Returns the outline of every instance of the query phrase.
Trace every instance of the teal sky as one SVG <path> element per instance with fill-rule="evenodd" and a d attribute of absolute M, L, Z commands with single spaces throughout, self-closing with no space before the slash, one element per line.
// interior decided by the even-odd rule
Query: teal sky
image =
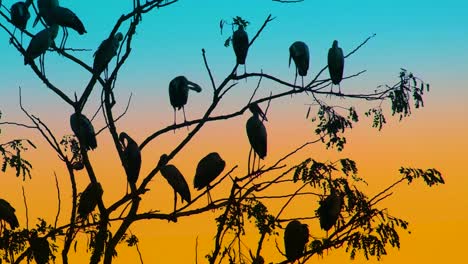
<path fill-rule="evenodd" d="M 262 70 L 290 80 L 294 72 L 287 67 L 289 45 L 296 40 L 302 40 L 309 44 L 311 55 L 311 73 L 315 73 L 326 63 L 326 52 L 334 39 L 338 39 L 345 52 L 349 51 L 371 34 L 376 33 L 377 37 L 347 61 L 345 73 L 351 74 L 364 69 L 368 70 L 365 89 L 393 80 L 400 67 L 406 67 L 422 77 L 442 84 L 449 82 L 458 85 L 450 85 L 454 91 L 462 84 L 461 80 L 467 69 L 468 54 L 466 46 L 468 35 L 466 12 L 468 3 L 464 1 L 328 1 L 307 0 L 299 4 L 281 4 L 269 1 L 209 0 L 202 1 L 186 0 L 146 15 L 138 30 L 131 57 L 120 77 L 121 91 L 133 91 L 136 96 L 143 89 L 157 97 L 167 97 L 167 84 L 174 76 L 183 74 L 202 84 L 209 84 L 201 56 L 201 47 L 206 49 L 209 62 L 219 81 L 232 68 L 234 57 L 232 48 L 224 48 L 223 43 L 230 33 L 228 26 L 220 36 L 219 19 L 229 19 L 238 15 L 251 21 L 248 31 L 251 38 L 269 13 L 276 17 L 249 52 L 247 70 Z M 89 34 L 81 36 L 71 30 L 66 47 L 84 48 L 92 50 L 75 53 L 79 57 L 91 65 L 93 53 L 99 44 L 107 35 L 119 15 L 130 10 L 133 1 L 70 1 L 62 0 L 61 5 L 70 8 L 82 19 Z M 3 96 L 17 98 L 17 88 L 20 84 L 29 93 L 34 93 L 38 100 L 50 100 L 52 94 L 37 82 L 31 69 L 23 65 L 23 59 L 8 43 L 6 33 L 0 31 L 0 52 L 4 63 L 0 64 L 1 75 L 8 76 L 2 83 L 2 89 L 7 91 Z M 89 74 L 55 54 L 49 53 L 46 60 L 47 71 L 51 79 L 71 96 L 75 90 L 79 95 L 84 84 L 80 81 L 89 78 Z M 31 29 L 33 17 L 27 26 L 30 31 L 37 32 L 41 27 Z M 13 1 L 3 1 L 4 5 L 10 6 Z M 24 37 L 24 45 L 29 44 L 29 38 Z"/>

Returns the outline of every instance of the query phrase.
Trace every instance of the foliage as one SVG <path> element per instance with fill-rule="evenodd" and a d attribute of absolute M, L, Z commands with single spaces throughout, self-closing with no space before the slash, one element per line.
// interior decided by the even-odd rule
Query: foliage
<path fill-rule="evenodd" d="M 297 164 L 290 163 L 291 157 L 311 144 L 323 142 L 326 148 L 335 148 L 341 152 L 347 143 L 345 133 L 360 121 L 359 110 L 355 106 L 329 105 L 327 101 L 319 99 L 320 95 L 337 96 L 322 89 L 331 85 L 330 78 L 319 78 L 326 66 L 307 84 L 299 87 L 261 71 L 236 75 L 237 63 L 220 83 L 216 84 L 204 48 L 201 56 L 213 89 L 212 101 L 201 118 L 161 128 L 150 135 L 138 146 L 143 156 L 148 144 L 162 135 L 177 129 L 192 126 L 187 135 L 146 174 L 140 173 L 138 183 L 130 186 L 131 191 L 114 201 L 103 201 L 102 194 L 96 197 L 97 208 L 91 214 L 91 220 L 77 216 L 78 205 L 84 198 L 76 187 L 75 170 L 85 170 L 89 184 L 98 184 L 100 177 L 94 170 L 86 149 L 80 147 L 80 141 L 73 135 L 66 135 L 59 141 L 45 123 L 24 109 L 20 99 L 20 108 L 35 126 L 30 126 L 7 122 L 0 125 L 16 125 L 37 130 L 62 161 L 67 169 L 72 193 L 69 221 L 58 223 L 59 209 L 53 227 L 41 218 L 34 228 L 8 230 L 0 213 L 0 258 L 9 263 L 17 263 L 34 259 L 38 262 L 53 262 L 61 249 L 62 263 L 68 263 L 69 249 L 77 250 L 78 234 L 86 235 L 90 263 L 111 263 L 118 254 L 117 245 L 122 244 L 136 249 L 141 257 L 138 237 L 129 230 L 137 221 L 177 221 L 177 217 L 189 217 L 214 210 L 218 212 L 213 250 L 205 256 L 209 263 L 265 263 L 268 258 L 262 250 L 263 246 L 282 235 L 284 223 L 298 219 L 310 223 L 321 218 L 320 205 L 332 192 L 340 198 L 337 222 L 324 234 L 314 234 L 304 250 L 301 263 L 305 263 L 314 255 L 321 255 L 329 249 L 344 248 L 353 259 L 358 253 L 369 259 L 374 257 L 379 260 L 386 254 L 389 247 L 400 248 L 400 232 L 408 230 L 409 223 L 391 214 L 389 209 L 381 208 L 380 203 L 392 194 L 400 183 L 412 184 L 419 179 L 429 186 L 445 184 L 441 173 L 435 169 L 400 168 L 401 177 L 373 197 L 368 197 L 365 191 L 367 184 L 360 176 L 356 162 L 348 158 L 331 161 L 321 161 L 313 156 Z M 272 100 L 287 98 L 294 94 L 311 95 L 307 118 L 313 108 L 316 114 L 311 119 L 315 126 L 312 135 L 319 138 L 295 149 L 275 162 L 260 165 L 246 173 L 237 171 L 237 165 L 228 164 L 228 168 L 204 191 L 197 194 L 188 204 L 167 212 L 156 210 L 141 212 L 140 203 L 151 182 L 163 166 L 176 156 L 208 122 L 231 119 L 240 116 L 253 104 L 268 102 L 267 111 Z M 158 8 L 168 7 L 178 1 L 149 0 L 120 17 L 103 42 L 110 36 L 124 35 L 114 52 L 116 63 L 109 64 L 103 79 L 93 68 L 74 56 L 75 49 L 60 49 L 53 43 L 47 53 L 56 52 L 69 62 L 79 65 L 89 73 L 89 81 L 80 97 L 73 100 L 64 93 L 44 71 L 40 71 L 33 60 L 29 66 L 46 87 L 65 102 L 71 111 L 82 113 L 95 86 L 102 86 L 100 106 L 106 121 L 105 129 L 111 136 L 122 166 L 127 162 L 119 140 L 117 120 L 124 116 L 114 117 L 114 106 L 120 102 L 120 98 L 114 98 L 114 89 L 118 89 L 117 76 L 131 54 L 134 36 L 143 16 Z M 386 122 L 384 102 L 390 102 L 390 112 L 401 119 L 410 116 L 413 106 L 417 109 L 424 106 L 423 93 L 429 91 L 429 85 L 405 69 L 401 69 L 397 83 L 393 85 L 380 85 L 374 93 L 358 94 L 349 91 L 339 97 L 378 103 L 363 114 L 372 118 L 372 127 L 381 130 Z M 33 143 L 26 139 L 18 139 L 0 145 L 3 173 L 9 168 L 15 169 L 17 178 L 22 173 L 24 181 L 31 174 L 32 164 L 23 158 L 23 154 Z M 259 78 L 258 84 L 246 105 L 226 114 L 216 115 L 214 111 L 241 79 Z M 221 182 L 230 187 L 230 191 L 207 205 L 194 203 L 211 189 L 217 188 Z M 288 214 L 286 209 L 301 196 L 316 208 L 295 216 Z M 285 89 L 263 97 L 255 96 L 263 78 L 273 81 Z M 236 16 L 230 22 L 220 20 L 221 35 L 224 25 L 230 25 L 233 31 L 239 28 L 253 30 L 247 19 Z M 26 48 L 5 25 L 12 22 L 8 18 L 1 25 L 10 37 L 10 44 L 24 56 Z M 259 240 L 252 244 L 246 243 L 247 227 L 256 228 Z M 249 42 L 249 48 L 273 19 L 270 14 Z M 364 41 L 345 57 L 352 55 L 371 39 L 374 35 Z M 230 35 L 224 43 L 227 48 L 232 40 Z M 279 209 L 273 209 L 272 203 L 284 205 Z M 365 71 L 344 78 L 344 80 L 360 75 Z M 60 205 L 60 189 L 57 181 L 58 200 Z M 4 18 L 10 17 L 0 10 Z M 33 36 L 26 28 L 26 35 Z"/>

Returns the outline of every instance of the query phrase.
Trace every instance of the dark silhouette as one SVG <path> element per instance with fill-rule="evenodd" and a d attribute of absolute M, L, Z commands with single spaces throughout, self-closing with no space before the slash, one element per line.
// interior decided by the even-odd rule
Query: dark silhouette
<path fill-rule="evenodd" d="M 30 14 L 28 9 L 29 5 L 31 2 L 31 0 L 29 0 L 25 2 L 20 1 L 13 4 L 10 9 L 11 15 L 11 21 L 15 27 L 19 28 L 22 31 L 24 31 L 26 27 L 28 21 L 30 17 Z"/>
<path fill-rule="evenodd" d="M 236 57 L 236 62 L 240 65 L 244 65 L 244 73 L 245 71 L 245 63 L 248 52 L 249 45 L 249 41 L 247 33 L 244 29 L 244 25 L 238 25 L 238 29 L 233 33 L 232 40 L 232 44 Z"/>
<path fill-rule="evenodd" d="M 306 76 L 309 68 L 309 64 L 310 58 L 308 46 L 303 42 L 301 41 L 296 41 L 290 46 L 289 51 L 290 56 L 289 59 L 289 67 L 291 63 L 291 58 L 294 61 L 296 68 L 295 78 L 294 85 L 296 85 L 297 75 L 301 76 L 302 80 L 302 87 L 304 87 L 304 79 L 303 81 L 304 76 Z"/>
<path fill-rule="evenodd" d="M 111 36 L 100 44 L 98 48 L 94 54 L 94 59 L 93 68 L 95 75 L 100 75 L 104 70 L 105 78 L 108 79 L 107 67 L 112 58 L 117 55 L 117 51 L 119 47 L 120 43 L 123 39 L 123 34 L 119 32 L 113 36 Z"/>
<path fill-rule="evenodd" d="M 268 121 L 265 115 L 259 106 L 255 103 L 249 105 L 249 109 L 253 115 L 248 120 L 246 124 L 246 128 L 247 134 L 250 144 L 254 151 L 259 157 L 260 159 L 264 159 L 267 154 L 267 132 L 265 127 L 263 123 L 263 120 Z M 260 120 L 261 116 L 262 120 Z"/>
<path fill-rule="evenodd" d="M 24 64 L 27 65 L 33 62 L 34 59 L 41 56 L 40 61 L 40 69 L 43 75 L 45 71 L 44 66 L 44 59 L 45 53 L 51 46 L 58 33 L 58 25 L 52 25 L 52 26 L 44 29 L 37 33 L 31 40 L 26 51 L 24 59 Z"/>
<path fill-rule="evenodd" d="M 184 76 L 176 76 L 169 84 L 169 94 L 170 102 L 174 110 L 174 126 L 176 123 L 176 109 L 179 110 L 182 108 L 184 117 L 184 123 L 186 120 L 185 110 L 184 107 L 187 102 L 188 98 L 189 89 L 197 92 L 201 92 L 201 87 L 197 84 L 190 81 Z"/>
<path fill-rule="evenodd" d="M 297 220 L 292 220 L 294 221 L 289 222 L 285 229 L 284 236 L 285 253 L 288 261 L 292 262 L 300 258 L 304 254 L 305 246 L 309 240 L 309 234 L 308 225 L 304 224 Z"/>
<path fill-rule="evenodd" d="M 55 7 L 59 6 L 59 1 L 57 0 L 37 0 L 37 5 L 39 10 L 39 14 L 36 18 L 33 24 L 34 27 L 37 24 L 41 18 L 43 18 L 45 22 L 48 26 L 53 24 L 50 18 L 50 10 Z"/>
<path fill-rule="evenodd" d="M 320 224 L 321 228 L 327 231 L 333 226 L 335 225 L 337 221 L 341 211 L 343 204 L 343 198 L 335 193 L 337 192 L 332 189 L 331 193 L 324 200 L 320 201 L 320 205 L 317 211 L 320 220 Z"/>
<path fill-rule="evenodd" d="M 328 67 L 330 75 L 332 82 L 333 85 L 339 85 L 339 94 L 341 94 L 341 92 L 340 83 L 343 77 L 344 65 L 344 57 L 342 49 L 338 46 L 338 41 L 334 39 L 332 46 L 329 50 L 328 55 Z"/>
<path fill-rule="evenodd" d="M 46 237 L 38 237 L 37 232 L 32 232 L 29 241 L 32 252 L 32 254 L 37 264 L 48 264 L 49 262 L 50 257 L 52 256 L 52 252 L 51 252 L 49 243 Z"/>
<path fill-rule="evenodd" d="M 87 117 L 80 113 L 75 113 L 70 116 L 70 124 L 73 132 L 78 139 L 80 143 L 81 148 L 85 150 L 93 150 L 97 147 L 97 143 L 94 128 L 90 121 Z"/>
<path fill-rule="evenodd" d="M 121 132 L 119 136 L 119 140 L 122 144 L 123 154 L 124 163 L 123 163 L 126 173 L 128 182 L 131 188 L 132 192 L 136 189 L 135 185 L 137 181 L 140 171 L 142 159 L 141 161 L 141 153 L 137 143 L 125 132 Z M 126 140 L 126 145 L 125 143 Z"/>
<path fill-rule="evenodd" d="M 68 32 L 67 27 L 71 28 L 78 32 L 81 36 L 82 35 L 87 32 L 81 20 L 77 16 L 77 15 L 67 8 L 57 6 L 49 9 L 49 20 L 51 24 L 56 24 L 62 26 L 63 32 L 63 37 L 60 46 L 61 49 L 63 49 L 65 45 L 66 41 L 68 37 Z"/>
<path fill-rule="evenodd" d="M 89 214 L 94 210 L 97 205 L 103 194 L 103 190 L 101 185 L 98 181 L 97 183 L 90 183 L 82 193 L 81 192 L 78 208 L 78 215 L 82 220 L 87 219 Z"/>
<path fill-rule="evenodd" d="M 2 220 L 9 224 L 11 229 L 15 229 L 15 228 L 19 227 L 19 223 L 17 218 L 15 214 L 15 210 L 6 200 L 2 199 L 0 199 L 0 220 Z"/>
<path fill-rule="evenodd" d="M 196 173 L 194 179 L 194 186 L 198 191 L 206 187 L 207 188 L 208 204 L 212 202 L 211 196 L 209 192 L 210 187 L 210 183 L 217 177 L 221 174 L 225 167 L 225 162 L 220 156 L 217 152 L 212 152 L 200 160 L 198 164 L 196 169 Z"/>
<path fill-rule="evenodd" d="M 177 201 L 177 192 L 181 197 L 182 201 L 186 200 L 187 204 L 191 202 L 191 196 L 189 188 L 187 183 L 184 177 L 180 171 L 173 165 L 169 164 L 161 165 L 160 171 L 162 175 L 167 181 L 174 191 L 174 212 L 176 211 Z M 167 159 L 167 155 L 164 154 L 160 160 L 165 162 Z"/>

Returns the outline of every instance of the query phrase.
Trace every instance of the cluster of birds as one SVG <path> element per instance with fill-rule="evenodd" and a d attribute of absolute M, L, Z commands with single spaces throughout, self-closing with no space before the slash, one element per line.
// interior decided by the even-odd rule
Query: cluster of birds
<path fill-rule="evenodd" d="M 297 220 L 290 221 L 285 229 L 284 236 L 285 253 L 288 261 L 293 262 L 304 255 L 305 247 L 309 240 L 309 230 L 307 225 Z M 343 206 L 343 198 L 342 194 L 338 194 L 332 187 L 330 194 L 324 199 L 319 202 L 319 207 L 317 210 L 317 214 L 319 218 L 320 227 L 327 232 L 336 224 Z"/>
<path fill-rule="evenodd" d="M 297 75 L 301 76 L 302 80 L 302 87 L 304 87 L 304 76 L 306 76 L 309 68 L 310 57 L 308 45 L 301 41 L 296 41 L 290 46 L 289 51 L 290 56 L 289 59 L 289 66 L 291 63 L 291 58 L 294 62 L 296 67 L 296 72 L 294 86 L 296 85 Z M 344 57 L 342 49 L 338 45 L 338 41 L 334 39 L 332 46 L 328 52 L 328 67 L 331 80 L 333 85 L 339 85 L 343 78 L 344 64 Z M 232 44 L 236 57 L 236 63 L 240 65 L 244 65 L 244 70 L 249 47 L 250 45 L 247 32 L 245 30 L 243 25 L 239 25 L 237 30 L 233 33 L 232 40 Z M 341 95 L 341 88 L 339 92 Z"/>
<path fill-rule="evenodd" d="M 78 34 L 83 35 L 87 32 L 82 22 L 74 12 L 67 8 L 60 6 L 58 0 L 37 0 L 38 14 L 33 24 L 34 27 L 42 18 L 45 23 L 46 28 L 40 31 L 33 36 L 24 54 L 24 64 L 27 65 L 32 63 L 35 58 L 40 57 L 40 68 L 42 73 L 44 73 L 44 56 L 47 50 L 51 48 L 58 33 L 58 28 L 62 26 L 63 32 L 63 37 L 59 48 L 63 50 L 68 36 L 68 28 L 75 30 Z M 93 70 L 95 75 L 99 76 L 104 70 L 106 79 L 108 78 L 107 73 L 107 66 L 112 59 L 117 53 L 119 45 L 123 38 L 123 34 L 119 32 L 102 41 L 94 55 Z M 26 30 L 27 23 L 30 18 L 29 7 L 32 3 L 32 0 L 27 0 L 24 2 L 20 1 L 13 4 L 10 9 L 11 19 L 11 23 L 22 32 Z"/>
<path fill-rule="evenodd" d="M 136 189 L 136 184 L 140 171 L 142 159 L 140 150 L 138 145 L 126 132 L 121 132 L 119 136 L 123 157 L 123 164 L 127 177 L 127 181 L 133 193 Z M 194 179 L 194 187 L 198 190 L 205 188 L 210 188 L 210 183 L 221 174 L 225 167 L 225 162 L 218 153 L 214 152 L 201 159 L 197 167 Z M 160 171 L 162 175 L 168 182 L 174 190 L 174 211 L 176 210 L 177 194 L 181 195 L 181 200 L 191 203 L 191 197 L 190 190 L 184 177 L 177 167 L 171 164 L 166 164 L 168 159 L 167 155 L 163 154 L 160 160 Z M 78 113 L 73 113 L 70 118 L 70 124 L 75 135 L 78 139 L 81 147 L 85 150 L 92 150 L 96 148 L 97 144 L 95 133 L 92 124 L 88 118 L 82 114 Z M 100 183 L 93 184 L 91 182 L 81 195 L 78 211 L 80 217 L 84 219 L 94 210 L 99 200 L 103 193 Z M 211 200 L 208 190 L 207 192 L 210 202 Z"/>

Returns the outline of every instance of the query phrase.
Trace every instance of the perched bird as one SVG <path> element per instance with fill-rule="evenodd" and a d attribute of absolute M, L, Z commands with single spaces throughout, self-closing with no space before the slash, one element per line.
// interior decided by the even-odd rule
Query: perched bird
<path fill-rule="evenodd" d="M 303 42 L 301 41 L 296 41 L 290 46 L 289 51 L 290 55 L 289 60 L 289 67 L 291 63 L 291 58 L 294 62 L 296 67 L 296 71 L 294 85 L 296 84 L 297 77 L 298 73 L 302 78 L 302 87 L 304 87 L 304 84 L 303 77 L 306 76 L 309 68 L 309 64 L 310 58 L 308 46 Z"/>
<path fill-rule="evenodd" d="M 177 198 L 177 194 L 181 195 L 180 196 L 182 201 L 186 200 L 187 204 L 191 202 L 191 196 L 189 188 L 187 183 L 184 177 L 180 171 L 173 165 L 167 164 L 167 154 L 162 154 L 160 161 L 163 162 L 161 165 L 160 171 L 162 175 L 167 181 L 174 191 L 174 213 L 176 210 Z"/>
<path fill-rule="evenodd" d="M 34 59 L 40 56 L 43 58 L 40 58 L 40 64 L 41 72 L 44 73 L 44 54 L 52 44 L 54 40 L 58 33 L 58 25 L 53 25 L 49 27 L 42 30 L 35 35 L 31 40 L 27 49 L 26 50 L 24 60 L 24 64 L 27 65 L 33 62 Z"/>
<path fill-rule="evenodd" d="M 285 230 L 284 235 L 285 252 L 287 257 L 288 261 L 292 262 L 300 258 L 304 254 L 304 250 L 306 245 L 309 240 L 309 232 L 307 224 L 302 224 L 300 221 L 294 220 L 289 222 Z"/>
<path fill-rule="evenodd" d="M 247 134 L 250 144 L 254 151 L 259 157 L 260 159 L 264 159 L 267 154 L 267 132 L 262 120 L 268 121 L 264 113 L 256 103 L 251 103 L 249 109 L 253 115 L 248 120 L 246 124 L 246 128 Z M 254 157 L 253 163 L 255 166 L 255 155 Z M 259 117 L 263 118 L 261 121 Z M 249 155 L 249 161 L 250 159 L 250 153 Z M 250 167 L 250 161 L 249 163 L 249 169 Z"/>
<path fill-rule="evenodd" d="M 30 238 L 29 239 L 30 246 L 32 253 L 33 256 L 37 264 L 48 264 L 49 260 L 52 255 L 52 253 L 50 249 L 49 243 L 46 237 L 38 237 L 37 235 L 37 231 L 33 231 Z"/>
<path fill-rule="evenodd" d="M 338 41 L 334 39 L 332 46 L 329 50 L 328 55 L 328 67 L 333 86 L 334 85 L 340 85 L 340 83 L 343 77 L 344 65 L 344 57 L 342 49 L 338 46 Z M 341 91 L 340 86 L 339 86 L 339 92 L 341 95 Z"/>
<path fill-rule="evenodd" d="M 0 220 L 2 220 L 9 224 L 10 228 L 13 229 L 19 227 L 19 223 L 17 218 L 15 214 L 15 210 L 6 200 L 2 199 L 0 199 Z"/>
<path fill-rule="evenodd" d="M 104 71 L 106 80 L 108 77 L 107 68 L 109 63 L 112 59 L 117 53 L 120 43 L 123 39 L 123 34 L 119 32 L 114 35 L 103 41 L 102 42 L 94 54 L 94 59 L 93 68 L 95 75 L 100 75 Z"/>
<path fill-rule="evenodd" d="M 249 41 L 248 36 L 245 30 L 243 25 L 239 25 L 237 30 L 233 33 L 232 40 L 232 44 L 236 57 L 236 63 L 241 64 L 239 65 L 244 65 L 244 73 L 245 71 L 245 63 L 248 51 L 249 45 Z"/>
<path fill-rule="evenodd" d="M 327 231 L 334 225 L 335 225 L 337 221 L 340 214 L 343 203 L 342 197 L 336 194 L 336 191 L 332 189 L 331 193 L 324 200 L 320 201 L 320 205 L 316 212 L 319 217 L 320 223 L 321 228 Z"/>
<path fill-rule="evenodd" d="M 59 6 L 59 1 L 57 0 L 37 0 L 37 4 L 39 11 L 39 13 L 35 20 L 33 24 L 34 27 L 42 17 L 48 26 L 52 25 L 50 18 L 50 10 L 55 7 Z"/>
<path fill-rule="evenodd" d="M 11 17 L 11 21 L 14 26 L 22 31 L 24 31 L 26 27 L 28 21 L 30 17 L 30 14 L 28 8 L 29 6 L 32 2 L 32 0 L 27 0 L 24 2 L 20 1 L 13 4 L 10 9 Z"/>
<path fill-rule="evenodd" d="M 97 147 L 97 143 L 94 128 L 90 121 L 87 117 L 80 113 L 73 113 L 70 118 L 70 124 L 73 131 L 75 135 L 78 139 L 81 147 L 87 150 L 93 150 Z"/>
<path fill-rule="evenodd" d="M 138 145 L 127 133 L 121 132 L 119 136 L 119 140 L 122 145 L 124 161 L 124 166 L 127 176 L 127 180 L 130 185 L 132 192 L 136 189 L 135 185 L 138 178 L 141 166 L 141 153 Z M 126 140 L 126 145 L 125 143 Z"/>
<path fill-rule="evenodd" d="M 78 215 L 82 220 L 87 219 L 88 215 L 94 210 L 103 194 L 103 190 L 101 185 L 99 182 L 95 184 L 91 183 L 90 183 L 82 193 L 81 192 L 78 208 Z"/>
<path fill-rule="evenodd" d="M 70 9 L 58 6 L 55 6 L 49 10 L 48 15 L 48 19 L 51 24 L 56 24 L 63 27 L 63 37 L 60 46 L 63 49 L 66 41 L 68 37 L 68 32 L 67 27 L 75 30 L 81 35 L 87 32 L 82 22 L 75 13 L 73 13 Z"/>
<path fill-rule="evenodd" d="M 197 84 L 190 81 L 184 76 L 176 76 L 169 84 L 169 94 L 170 102 L 174 110 L 174 126 L 176 123 L 176 107 L 178 111 L 182 108 L 184 116 L 184 121 L 186 121 L 186 117 L 184 107 L 187 102 L 189 89 L 197 92 L 201 92 L 201 87 Z"/>
<path fill-rule="evenodd" d="M 196 169 L 196 173 L 194 179 L 194 186 L 198 191 L 206 187 L 207 187 L 208 203 L 209 205 L 212 201 L 209 191 L 210 187 L 210 183 L 221 174 L 225 167 L 225 162 L 220 156 L 217 152 L 212 152 L 200 160 L 198 164 Z"/>

